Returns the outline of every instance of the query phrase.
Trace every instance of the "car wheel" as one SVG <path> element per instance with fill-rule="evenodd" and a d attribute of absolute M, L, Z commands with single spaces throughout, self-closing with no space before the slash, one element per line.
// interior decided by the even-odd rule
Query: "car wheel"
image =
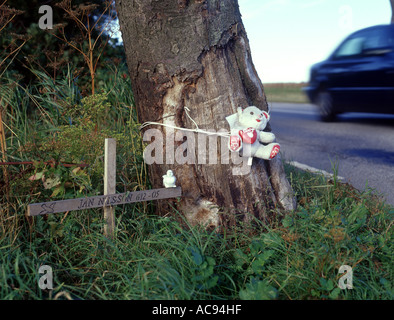
<path fill-rule="evenodd" d="M 323 92 L 319 92 L 316 101 L 317 106 L 319 107 L 320 115 L 321 120 L 325 122 L 329 122 L 334 120 L 336 115 L 334 108 L 333 101 L 330 93 L 325 91 L 321 91 Z"/>

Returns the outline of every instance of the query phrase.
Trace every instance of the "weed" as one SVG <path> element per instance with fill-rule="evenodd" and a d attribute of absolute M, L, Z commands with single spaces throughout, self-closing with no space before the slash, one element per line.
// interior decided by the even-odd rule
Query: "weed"
<path fill-rule="evenodd" d="M 60 40 L 65 42 L 69 46 L 76 50 L 83 58 L 88 67 L 91 80 L 91 94 L 95 95 L 95 81 L 98 62 L 110 38 L 107 36 L 105 42 L 101 41 L 101 38 L 104 32 L 110 32 L 110 27 L 112 22 L 115 18 L 115 10 L 113 9 L 114 3 L 113 1 L 107 1 L 104 9 L 100 16 L 94 21 L 92 13 L 98 6 L 94 4 L 81 4 L 77 6 L 72 6 L 72 0 L 64 0 L 56 4 L 65 11 L 66 17 L 74 21 L 80 31 L 80 37 L 79 41 L 72 39 L 68 39 L 64 30 L 65 24 L 57 24 L 55 29 L 59 31 L 60 35 L 53 32 L 50 33 Z M 107 21 L 102 21 L 103 16 L 108 12 L 113 13 Z M 93 33 L 97 28 L 100 29 L 97 37 L 93 38 Z M 94 55 L 95 51 L 100 51 L 96 57 Z"/>

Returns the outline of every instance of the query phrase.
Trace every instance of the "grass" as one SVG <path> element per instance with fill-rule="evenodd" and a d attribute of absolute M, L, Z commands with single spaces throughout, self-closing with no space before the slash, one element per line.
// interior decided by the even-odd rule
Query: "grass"
<path fill-rule="evenodd" d="M 309 103 L 307 96 L 302 92 L 301 88 L 307 85 L 305 83 L 268 83 L 264 85 L 265 93 L 269 102 L 279 102 L 300 103 Z"/>
<path fill-rule="evenodd" d="M 378 201 L 374 196 L 368 193 L 360 193 L 347 185 L 337 183 L 287 167 L 287 171 L 298 196 L 298 210 L 281 220 L 277 219 L 266 226 L 257 222 L 254 232 L 246 234 L 241 228 L 224 234 L 205 231 L 195 227 L 183 228 L 177 220 L 180 216 L 162 218 L 148 214 L 145 210 L 132 205 L 116 207 L 116 239 L 111 243 L 102 236 L 102 218 L 99 210 L 49 216 L 47 220 L 42 217 L 36 217 L 34 231 L 30 233 L 24 225 L 15 238 L 5 237 L 0 242 L 1 259 L 0 294 L 1 299 L 151 299 L 292 299 L 392 299 L 392 221 L 394 210 Z M 40 265 L 49 265 L 54 269 L 54 291 L 38 289 L 37 282 L 39 278 L 38 270 Z M 339 267 L 345 264 L 353 268 L 353 290 L 341 290 L 337 287 Z"/>
<path fill-rule="evenodd" d="M 269 299 L 291 300 L 304 299 L 380 299 L 389 300 L 393 299 L 392 276 L 392 225 L 394 209 L 381 201 L 371 190 L 360 192 L 348 185 L 338 182 L 335 176 L 330 180 L 318 175 L 302 172 L 286 164 L 285 169 L 297 197 L 298 209 L 284 216 L 274 216 L 267 225 L 257 220 L 253 229 L 246 230 L 242 225 L 222 233 L 189 226 L 175 209 L 163 217 L 154 216 L 154 203 L 129 204 L 115 207 L 116 237 L 112 242 L 102 236 L 103 222 L 102 211 L 97 209 L 35 217 L 25 217 L 27 203 L 102 193 L 101 172 L 102 154 L 94 149 L 88 154 L 80 153 L 77 147 L 72 154 L 67 153 L 67 144 L 59 151 L 58 139 L 63 138 L 61 129 L 65 125 L 75 136 L 74 140 L 87 148 L 92 146 L 79 135 L 78 123 L 64 113 L 68 106 L 73 106 L 72 112 L 82 112 L 89 102 L 105 109 L 105 103 L 94 98 L 83 104 L 69 70 L 61 81 L 53 83 L 43 76 L 40 88 L 21 88 L 15 85 L 7 97 L 8 105 L 20 108 L 7 108 L 3 119 L 7 129 L 7 161 L 35 160 L 35 165 L 8 166 L 7 171 L 11 184 L 1 184 L 0 241 L 0 299 L 158 299 L 185 300 L 204 299 L 208 300 Z M 106 114 L 106 119 L 97 119 L 97 135 L 101 131 L 120 136 L 123 142 L 118 149 L 118 192 L 150 188 L 142 156 L 142 145 L 128 79 L 124 79 L 122 69 L 115 69 L 109 78 L 100 81 L 100 71 L 97 83 L 112 107 Z M 51 157 L 59 161 L 88 161 L 100 164 L 79 170 L 37 163 Z M 342 264 L 353 267 L 353 290 L 340 290 L 337 285 L 340 275 L 338 271 Z M 50 265 L 53 270 L 53 290 L 40 290 L 37 283 L 41 276 L 38 272 L 40 265 Z M 46 190 L 41 181 L 28 179 L 41 171 L 47 179 L 58 178 L 60 182 Z M 80 115 L 81 119 L 92 121 L 89 115 Z M 32 100 L 35 106 L 32 112 L 28 107 Z M 97 150 L 102 150 L 103 141 L 98 144 Z M 49 148 L 50 143 L 57 147 Z"/>

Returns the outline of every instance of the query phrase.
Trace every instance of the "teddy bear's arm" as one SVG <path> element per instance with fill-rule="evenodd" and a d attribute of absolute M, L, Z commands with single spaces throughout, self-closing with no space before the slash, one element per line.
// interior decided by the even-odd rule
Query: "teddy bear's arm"
<path fill-rule="evenodd" d="M 259 138 L 260 142 L 265 143 L 269 143 L 274 142 L 276 138 L 274 134 L 271 132 L 267 132 L 261 131 L 259 135 Z"/>

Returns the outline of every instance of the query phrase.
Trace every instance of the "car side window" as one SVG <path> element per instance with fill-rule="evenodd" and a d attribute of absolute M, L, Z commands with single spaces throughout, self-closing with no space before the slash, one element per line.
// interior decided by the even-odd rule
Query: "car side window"
<path fill-rule="evenodd" d="M 387 46 L 387 42 L 383 35 L 373 34 L 367 38 L 363 46 L 363 49 L 366 50 L 371 50 Z"/>
<path fill-rule="evenodd" d="M 365 51 L 369 51 L 378 49 L 389 48 L 393 46 L 393 35 L 388 32 L 383 32 L 386 30 L 382 30 L 376 29 L 378 30 L 373 30 L 369 32 L 368 32 L 365 43 L 364 42 L 363 49 Z"/>
<path fill-rule="evenodd" d="M 340 46 L 335 54 L 335 59 L 339 59 L 348 58 L 360 55 L 362 53 L 365 40 L 365 37 L 358 36 L 347 40 Z"/>

